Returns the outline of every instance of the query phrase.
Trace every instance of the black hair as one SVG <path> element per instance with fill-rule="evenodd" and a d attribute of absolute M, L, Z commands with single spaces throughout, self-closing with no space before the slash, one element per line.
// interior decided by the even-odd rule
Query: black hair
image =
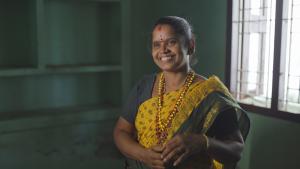
<path fill-rule="evenodd" d="M 192 26 L 190 25 L 186 19 L 176 16 L 164 16 L 160 18 L 155 22 L 155 23 L 152 30 L 158 25 L 166 24 L 171 26 L 174 30 L 176 34 L 180 35 L 183 37 L 186 44 L 186 45 L 190 45 L 188 44 L 193 37 L 192 28 Z"/>

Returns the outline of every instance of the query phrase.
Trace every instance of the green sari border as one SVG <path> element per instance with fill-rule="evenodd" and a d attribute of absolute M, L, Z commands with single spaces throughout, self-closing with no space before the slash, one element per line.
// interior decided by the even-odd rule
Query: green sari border
<path fill-rule="evenodd" d="M 197 133 L 206 134 L 214 122 L 217 116 L 221 113 L 229 109 L 233 109 L 235 111 L 238 122 L 239 128 L 243 137 L 244 141 L 245 140 L 247 136 L 249 131 L 250 121 L 246 113 L 232 97 L 223 93 L 219 91 L 214 91 L 204 98 L 197 107 L 190 115 L 188 119 L 185 121 L 174 135 L 178 134 L 189 133 Z"/>

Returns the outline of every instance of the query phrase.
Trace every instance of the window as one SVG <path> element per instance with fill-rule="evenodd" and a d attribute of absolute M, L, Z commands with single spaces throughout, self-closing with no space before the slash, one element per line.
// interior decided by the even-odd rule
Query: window
<path fill-rule="evenodd" d="M 230 24 L 229 28 L 231 31 L 229 35 L 231 40 L 230 45 L 230 71 L 228 71 L 230 78 L 230 90 L 239 102 L 246 106 L 251 105 L 250 107 L 263 108 L 264 111 L 268 110 L 273 113 L 279 113 L 292 114 L 299 119 L 300 111 L 300 19 L 300 0 L 233 0 L 229 2 L 230 10 Z"/>

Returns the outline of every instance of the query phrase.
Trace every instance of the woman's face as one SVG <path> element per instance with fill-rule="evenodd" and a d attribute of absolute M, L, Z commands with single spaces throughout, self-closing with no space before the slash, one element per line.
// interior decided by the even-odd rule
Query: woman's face
<path fill-rule="evenodd" d="M 164 24 L 162 25 L 157 25 L 154 29 L 152 33 L 152 52 L 153 60 L 162 71 L 170 71 L 177 72 L 182 70 L 186 67 L 188 63 L 187 48 L 184 44 L 184 42 L 183 38 L 178 35 L 176 35 L 174 30 L 170 25 Z"/>

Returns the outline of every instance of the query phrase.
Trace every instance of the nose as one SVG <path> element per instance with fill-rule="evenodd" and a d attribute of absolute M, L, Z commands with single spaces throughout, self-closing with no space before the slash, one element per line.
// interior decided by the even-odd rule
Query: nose
<path fill-rule="evenodd" d="M 163 43 L 162 48 L 163 53 L 166 53 L 170 51 L 168 47 L 167 43 Z"/>

